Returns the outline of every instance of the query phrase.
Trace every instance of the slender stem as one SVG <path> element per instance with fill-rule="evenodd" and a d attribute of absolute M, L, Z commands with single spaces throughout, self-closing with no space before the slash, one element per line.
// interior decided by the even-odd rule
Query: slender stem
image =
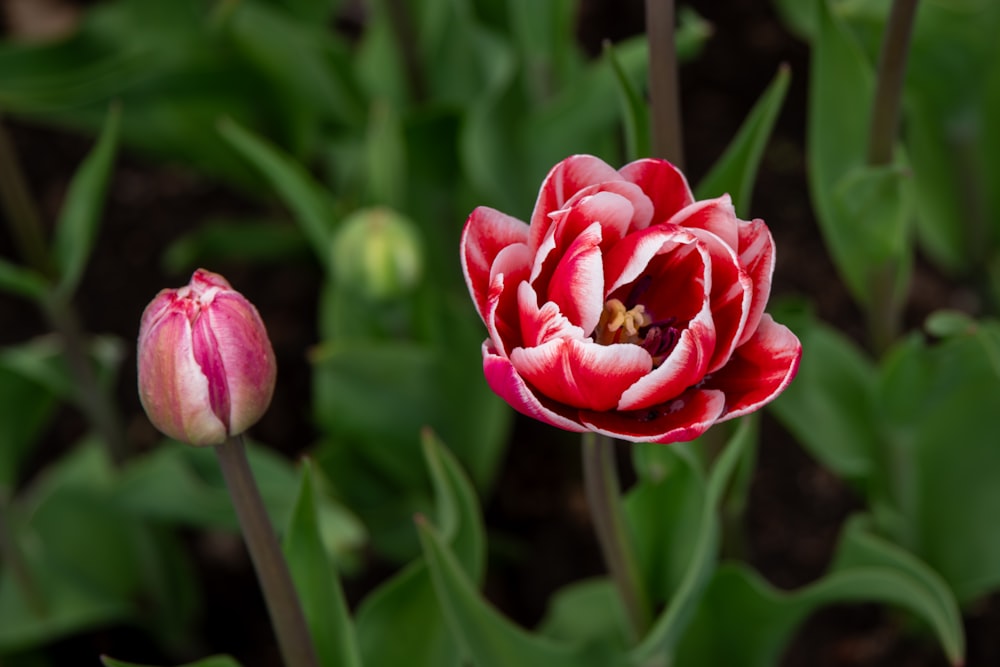
<path fill-rule="evenodd" d="M 897 137 L 908 51 L 917 8 L 918 0 L 894 0 L 889 15 L 881 52 L 872 111 L 867 157 L 869 166 L 883 166 L 891 164 Z M 872 346 L 876 352 L 884 351 L 895 338 L 900 327 L 902 305 L 895 293 L 894 284 L 898 268 L 893 262 L 886 266 L 880 267 L 872 277 L 872 289 L 868 315 L 869 333 Z"/>
<path fill-rule="evenodd" d="M 72 306 L 61 296 L 53 294 L 46 304 L 45 312 L 52 327 L 61 340 L 68 365 L 76 384 L 78 405 L 106 444 L 112 461 L 117 465 L 125 459 L 127 448 L 127 442 L 122 426 L 122 422 L 113 402 L 98 381 L 84 344 L 84 336 Z"/>
<path fill-rule="evenodd" d="M 7 491 L 2 489 L 0 500 L 0 555 L 14 580 L 15 584 L 20 591 L 28 607 L 37 618 L 45 618 L 48 608 L 45 599 L 24 559 L 7 520 Z"/>
<path fill-rule="evenodd" d="M 680 169 L 684 170 L 684 155 L 682 142 L 679 82 L 675 40 L 675 21 L 674 0 L 646 0 L 646 29 L 648 38 L 652 144 L 654 156 L 667 159 Z"/>
<path fill-rule="evenodd" d="M 898 127 L 908 51 L 918 0 L 894 0 L 889 16 L 881 52 L 871 119 L 867 161 L 872 166 L 887 165 L 892 162 Z"/>
<path fill-rule="evenodd" d="M 0 202 L 21 256 L 29 266 L 49 277 L 54 276 L 48 253 L 41 217 L 28 188 L 21 164 L 4 124 L 0 121 Z"/>
<path fill-rule="evenodd" d="M 605 436 L 589 432 L 583 435 L 583 465 L 586 493 L 597 536 L 606 565 L 622 599 L 635 640 L 641 638 L 649 628 L 651 617 L 649 599 L 642 584 L 637 560 L 621 504 L 620 491 L 615 462 L 615 441 Z"/>
<path fill-rule="evenodd" d="M 247 547 L 263 592 L 285 667 L 318 667 L 318 661 L 302 608 L 289 571 L 248 462 L 242 436 L 236 436 L 215 447 L 216 452 L 232 502 L 236 511 Z"/>
<path fill-rule="evenodd" d="M 424 101 L 427 96 L 427 86 L 423 75 L 422 66 L 416 33 L 407 4 L 404 0 L 386 0 L 386 7 L 391 28 L 395 34 L 396 42 L 401 51 L 400 55 L 413 101 L 418 102 Z"/>

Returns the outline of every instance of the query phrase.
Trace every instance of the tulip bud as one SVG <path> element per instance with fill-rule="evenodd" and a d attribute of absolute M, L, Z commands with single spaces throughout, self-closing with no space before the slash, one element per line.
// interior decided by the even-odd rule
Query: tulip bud
<path fill-rule="evenodd" d="M 162 290 L 146 308 L 142 316 L 138 342 L 138 384 L 141 403 L 152 423 L 166 435 L 193 445 L 203 446 L 220 444 L 230 436 L 242 433 L 259 420 L 270 403 L 276 379 L 276 361 L 265 327 L 255 307 L 221 276 L 199 268 L 185 287 Z"/>
<path fill-rule="evenodd" d="M 351 288 L 373 300 L 379 301 L 402 295 L 417 284 L 422 272 L 422 256 L 419 238 L 411 221 L 393 210 L 382 207 L 359 210 L 343 221 L 333 240 L 333 269 L 337 278 Z"/>

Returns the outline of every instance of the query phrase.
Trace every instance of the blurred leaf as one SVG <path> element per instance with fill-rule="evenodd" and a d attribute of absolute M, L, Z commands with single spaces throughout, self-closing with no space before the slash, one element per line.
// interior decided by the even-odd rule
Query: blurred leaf
<path fill-rule="evenodd" d="M 605 578 L 600 578 L 571 583 L 558 591 L 549 601 L 547 611 L 538 628 L 540 634 L 558 641 L 599 646 L 611 646 L 623 651 L 628 647 L 629 623 L 618 592 L 613 582 Z"/>
<path fill-rule="evenodd" d="M 168 245 L 163 254 L 162 263 L 169 273 L 182 273 L 190 271 L 197 267 L 237 260 L 255 265 L 270 263 L 293 262 L 309 251 L 300 230 L 279 221 L 269 220 L 213 220 L 205 221 L 192 231 L 179 237 Z"/>
<path fill-rule="evenodd" d="M 49 289 L 45 279 L 35 271 L 15 264 L 0 257 L 0 290 L 15 295 L 39 302 L 43 301 L 48 293 Z"/>
<path fill-rule="evenodd" d="M 872 220 L 866 212 L 860 219 L 851 216 L 857 210 L 848 211 L 846 197 L 851 182 L 861 187 L 871 182 L 866 178 L 846 180 L 864 166 L 873 86 L 872 71 L 862 52 L 844 24 L 830 9 L 830 0 L 820 0 L 819 29 L 812 51 L 807 137 L 811 194 L 826 245 L 842 278 L 858 303 L 868 304 L 871 264 L 869 255 L 858 255 L 858 249 L 864 250 L 857 235 L 870 225 L 889 225 L 888 221 Z M 836 195 L 839 191 L 842 205 L 838 210 Z"/>
<path fill-rule="evenodd" d="M 649 632 L 630 653 L 631 661 L 640 663 L 673 653 L 696 611 L 706 588 L 716 569 L 720 524 L 718 513 L 725 491 L 738 467 L 745 451 L 756 437 L 756 425 L 752 419 L 743 419 L 719 456 L 710 472 L 704 492 L 699 523 L 695 532 L 686 537 L 693 542 L 686 569 L 667 605 L 655 620 Z"/>
<path fill-rule="evenodd" d="M 357 614 L 358 637 L 366 667 L 392 667 L 399 664 L 458 665 L 458 651 L 444 624 L 426 565 L 422 560 L 416 560 L 378 588 L 362 602 Z M 460 554 L 463 571 L 478 582 L 482 577 L 485 551 L 481 511 L 473 487 L 448 449 L 430 431 L 424 431 L 422 440 L 425 462 L 433 481 L 437 522 L 443 527 L 444 537 Z M 385 642 L 385 636 L 391 630 L 397 641 Z"/>
<path fill-rule="evenodd" d="M 894 514 L 876 516 L 881 528 L 942 575 L 964 604 L 1000 586 L 1000 534 L 991 528 L 1000 508 L 1000 489 L 995 482 L 1000 466 L 995 415 L 1000 413 L 1000 324 L 982 321 L 972 332 L 954 335 L 931 347 L 915 336 L 903 341 L 885 358 L 879 382 L 879 411 L 886 424 L 885 475 Z"/>
<path fill-rule="evenodd" d="M 530 634 L 502 616 L 482 598 L 437 531 L 424 518 L 418 518 L 417 524 L 422 544 L 437 596 L 449 627 L 460 643 L 464 652 L 477 667 L 506 667 L 513 665 L 528 667 L 611 667 L 625 664 L 625 658 L 610 647 L 576 646 L 561 643 L 539 635 Z"/>
<path fill-rule="evenodd" d="M 401 119 L 395 108 L 383 102 L 376 101 L 371 105 L 365 143 L 366 157 L 366 186 L 368 202 L 398 208 L 405 204 L 407 188 L 407 149 Z"/>
<path fill-rule="evenodd" d="M 361 667 L 352 621 L 335 568 L 331 564 L 319 533 L 318 508 L 313 488 L 315 471 L 307 458 L 303 461 L 298 498 L 284 540 L 284 552 L 308 622 L 311 635 L 321 667 Z"/>
<path fill-rule="evenodd" d="M 326 190 L 317 184 L 303 167 L 249 130 L 229 118 L 220 122 L 218 130 L 234 149 L 261 171 L 288 206 L 295 214 L 296 218 L 318 257 L 322 266 L 327 267 L 329 262 L 329 238 L 332 221 L 336 219 L 335 206 Z"/>
<path fill-rule="evenodd" d="M 570 76 L 577 73 L 582 64 L 574 34 L 575 16 L 575 3 L 569 0 L 551 0 L 542 4 L 531 0 L 507 0 L 505 4 L 511 36 L 522 64 L 527 96 L 535 105 L 542 103 L 561 87 Z"/>
<path fill-rule="evenodd" d="M 3 445 L 0 449 L 0 489 L 13 489 L 19 479 L 20 465 L 47 425 L 57 403 L 57 396 L 51 388 L 38 382 L 31 371 L 26 366 L 34 367 L 47 374 L 51 371 L 48 365 L 52 351 L 49 345 L 35 341 L 20 345 L 3 348 L 0 352 L 0 441 Z"/>
<path fill-rule="evenodd" d="M 177 667 L 242 667 L 241 664 L 234 659 L 226 655 L 217 655 L 181 665 Z M 106 656 L 100 656 L 104 667 L 153 667 L 155 666 L 117 660 Z"/>
<path fill-rule="evenodd" d="M 77 170 L 71 182 L 55 231 L 53 242 L 53 253 L 60 272 L 59 290 L 67 296 L 76 290 L 83 273 L 98 232 L 105 195 L 117 148 L 120 108 L 116 105 L 111 107 L 97 143 L 91 152 Z"/>
<path fill-rule="evenodd" d="M 650 118 L 649 108 L 644 98 L 640 97 L 633 83 L 628 76 L 618 59 L 614 48 L 610 42 L 606 41 L 604 47 L 605 58 L 609 61 L 613 70 L 618 86 L 619 97 L 622 103 L 626 143 L 626 160 L 630 161 L 651 155 Z"/>
<path fill-rule="evenodd" d="M 925 330 L 931 335 L 941 338 L 945 338 L 957 335 L 974 333 L 977 327 L 976 321 L 968 314 L 962 311 L 947 309 L 933 311 L 926 319 L 924 325 Z"/>
<path fill-rule="evenodd" d="M 341 5 L 341 0 L 269 0 L 273 5 L 286 11 L 299 21 L 310 24 L 325 26 L 331 22 Z"/>
<path fill-rule="evenodd" d="M 876 404 L 876 370 L 863 353 L 840 332 L 820 322 L 811 313 L 778 307 L 771 308 L 776 317 L 794 331 L 802 343 L 804 352 L 796 379 L 769 408 L 804 447 L 821 463 L 844 478 L 858 484 L 865 483 L 878 463 L 881 440 Z"/>
<path fill-rule="evenodd" d="M 751 197 L 759 165 L 769 138 L 782 106 L 790 81 L 790 67 L 782 64 L 775 77 L 745 119 L 740 129 L 723 154 L 696 188 L 696 199 L 707 199 L 728 193 L 732 196 L 738 216 L 745 219 L 749 214 Z"/>
<path fill-rule="evenodd" d="M 699 57 L 706 43 L 712 35 L 714 31 L 712 24 L 699 15 L 695 9 L 688 5 L 683 5 L 677 8 L 677 25 L 675 35 L 675 39 L 678 63 L 683 63 L 691 61 Z"/>

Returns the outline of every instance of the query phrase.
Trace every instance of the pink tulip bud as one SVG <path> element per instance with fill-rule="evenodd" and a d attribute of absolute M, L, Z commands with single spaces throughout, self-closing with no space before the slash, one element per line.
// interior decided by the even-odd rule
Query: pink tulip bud
<path fill-rule="evenodd" d="M 230 436 L 242 433 L 259 420 L 270 403 L 276 380 L 276 361 L 265 327 L 255 307 L 221 276 L 198 268 L 188 285 L 177 289 L 164 289 L 149 304 L 142 315 L 138 343 L 138 385 L 141 402 L 152 423 L 166 435 L 193 445 L 203 446 L 220 444 Z"/>

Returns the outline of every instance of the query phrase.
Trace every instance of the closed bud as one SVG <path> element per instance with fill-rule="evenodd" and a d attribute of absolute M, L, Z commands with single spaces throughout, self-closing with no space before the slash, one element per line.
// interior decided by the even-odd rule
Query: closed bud
<path fill-rule="evenodd" d="M 372 300 L 384 300 L 403 295 L 417 284 L 422 274 L 423 260 L 420 241 L 413 224 L 409 219 L 389 208 L 378 207 L 357 211 L 344 220 L 334 237 L 332 258 L 334 275 L 345 285 Z"/>
<path fill-rule="evenodd" d="M 270 403 L 276 380 L 275 357 L 263 323 L 255 307 L 221 276 L 199 268 L 185 287 L 162 290 L 147 307 L 142 316 L 138 341 L 138 383 L 140 400 L 152 423 L 166 435 L 193 445 L 204 446 L 220 444 L 230 436 L 242 433 L 259 420 Z"/>

